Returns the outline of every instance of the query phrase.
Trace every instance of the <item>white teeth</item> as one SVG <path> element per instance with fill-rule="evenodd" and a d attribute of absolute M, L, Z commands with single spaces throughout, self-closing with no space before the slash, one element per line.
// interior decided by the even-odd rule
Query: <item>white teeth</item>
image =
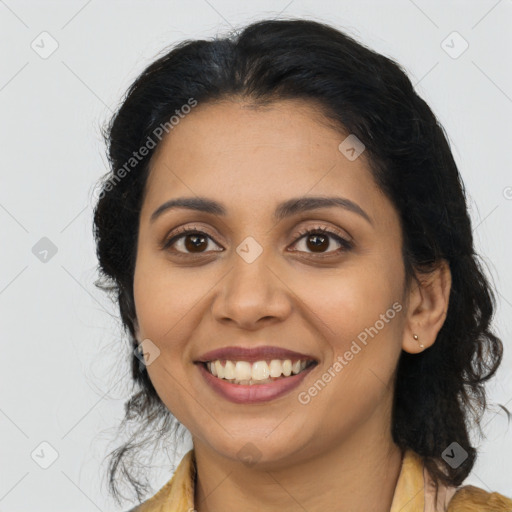
<path fill-rule="evenodd" d="M 293 374 L 297 374 L 300 372 L 301 368 L 301 362 L 299 361 L 297 361 L 292 364 L 292 372 Z"/>
<path fill-rule="evenodd" d="M 252 364 L 252 379 L 255 380 L 260 381 L 268 378 L 270 374 L 269 365 L 264 361 L 259 361 Z"/>
<path fill-rule="evenodd" d="M 286 360 L 282 363 L 282 367 L 283 375 L 287 376 L 291 376 L 292 366 L 291 360 Z"/>
<path fill-rule="evenodd" d="M 277 360 L 272 360 L 270 363 L 270 376 L 276 378 L 281 376 L 282 370 L 282 366 L 281 361 Z"/>
<path fill-rule="evenodd" d="M 218 378 L 224 378 L 224 369 L 222 365 L 220 360 L 218 360 L 214 362 L 217 375 Z"/>
<path fill-rule="evenodd" d="M 263 360 L 252 363 L 245 361 L 234 361 L 226 360 L 223 365 L 221 360 L 211 361 L 206 364 L 207 369 L 215 376 L 233 383 L 247 385 L 269 383 L 275 379 L 283 376 L 287 377 L 298 374 L 305 369 L 309 362 L 305 360 L 298 360 L 293 362 L 289 359 L 285 360 L 279 360 L 275 359 L 270 361 Z"/>
<path fill-rule="evenodd" d="M 252 374 L 251 363 L 244 361 L 237 361 L 235 367 L 235 380 L 240 381 L 247 380 L 251 380 Z"/>
<path fill-rule="evenodd" d="M 228 380 L 233 379 L 235 379 L 236 374 L 235 370 L 235 366 L 233 362 L 231 361 L 226 361 L 226 363 L 224 369 L 224 378 Z"/>

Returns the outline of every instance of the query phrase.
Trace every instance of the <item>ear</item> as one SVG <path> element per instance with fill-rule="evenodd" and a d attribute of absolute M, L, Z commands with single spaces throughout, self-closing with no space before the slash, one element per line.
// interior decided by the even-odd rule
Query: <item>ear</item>
<path fill-rule="evenodd" d="M 451 274 L 449 263 L 443 258 L 434 272 L 426 276 L 420 275 L 413 281 L 409 294 L 409 303 L 403 335 L 402 346 L 403 350 L 410 353 L 419 353 L 433 345 L 440 330 L 445 320 L 448 308 L 451 285 Z M 419 339 L 413 338 L 415 333 Z"/>

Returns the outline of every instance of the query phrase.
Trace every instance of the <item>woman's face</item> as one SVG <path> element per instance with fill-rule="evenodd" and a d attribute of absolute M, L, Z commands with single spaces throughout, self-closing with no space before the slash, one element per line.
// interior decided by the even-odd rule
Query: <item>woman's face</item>
<path fill-rule="evenodd" d="M 181 120 L 163 140 L 153 158 L 140 220 L 134 288 L 139 337 L 151 357 L 146 371 L 163 403 L 191 432 L 195 445 L 229 458 L 267 462 L 274 466 L 314 456 L 346 441 L 369 440 L 368 435 L 390 435 L 393 374 L 401 351 L 404 332 L 404 273 L 401 231 L 397 212 L 373 182 L 365 156 L 346 136 L 322 123 L 313 104 L 289 99 L 263 109 L 249 108 L 246 103 L 227 102 L 200 104 Z M 207 373 L 204 354 L 220 348 L 258 348 L 266 346 L 292 351 L 317 364 L 286 378 L 287 354 L 259 353 L 252 359 L 268 363 L 251 364 L 247 355 L 218 356 L 225 372 L 239 371 L 239 379 L 265 378 L 272 369 L 282 375 L 268 384 L 234 384 Z M 152 219 L 153 213 L 169 200 L 200 198 L 222 205 L 223 214 L 180 207 L 164 209 Z M 306 210 L 312 197 L 342 197 L 345 203 Z M 183 227 L 194 231 L 163 248 Z M 233 360 L 226 371 L 224 359 Z"/>

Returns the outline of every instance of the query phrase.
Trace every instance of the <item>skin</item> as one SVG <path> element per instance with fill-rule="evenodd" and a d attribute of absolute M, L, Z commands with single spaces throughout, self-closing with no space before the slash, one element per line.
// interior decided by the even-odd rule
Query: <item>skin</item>
<path fill-rule="evenodd" d="M 161 352 L 147 368 L 152 384 L 167 407 L 192 434 L 198 467 L 195 501 L 196 511 L 275 511 L 290 510 L 389 511 L 401 465 L 402 454 L 391 438 L 391 411 L 394 375 L 401 350 L 416 354 L 432 345 L 445 319 L 452 276 L 445 262 L 430 276 L 406 289 L 399 214 L 375 184 L 364 153 L 352 162 L 337 149 L 347 135 L 324 122 L 314 104 L 296 100 L 281 101 L 257 110 L 244 99 L 228 101 L 200 104 L 164 138 L 153 157 L 141 213 L 134 284 L 138 341 L 150 339 Z M 193 361 L 207 351 L 235 344 L 252 347 L 269 344 L 313 355 L 320 362 L 297 389 L 277 399 L 259 404 L 236 404 L 223 399 L 207 386 Z M 349 348 L 358 335 L 376 322 L 396 301 L 403 307 L 306 406 L 298 401 L 298 394 L 309 389 Z M 278 202 L 311 195 L 340 196 L 355 201 L 368 215 L 372 223 L 352 211 L 334 207 L 310 211 L 277 222 L 271 217 Z M 204 196 L 225 204 L 226 217 L 183 209 L 169 210 L 152 222 L 149 217 L 164 201 L 180 197 Z M 209 237 L 194 254 L 187 250 L 184 237 L 165 251 L 159 245 L 181 226 L 203 230 Z M 296 236 L 299 229 L 327 228 L 354 242 L 351 250 L 342 249 L 333 237 L 316 253 L 310 237 Z M 255 239 L 264 252 L 250 265 L 235 250 L 248 235 Z M 243 462 L 237 453 L 249 442 L 256 446 L 260 459 L 252 466 Z"/>

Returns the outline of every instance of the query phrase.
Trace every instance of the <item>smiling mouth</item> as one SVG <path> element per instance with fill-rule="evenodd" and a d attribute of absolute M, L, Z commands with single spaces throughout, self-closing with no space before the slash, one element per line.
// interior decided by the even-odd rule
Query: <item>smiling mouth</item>
<path fill-rule="evenodd" d="M 318 363 L 314 360 L 308 359 L 299 359 L 295 360 L 287 359 L 282 360 L 278 359 L 251 362 L 245 361 L 217 360 L 204 362 L 199 362 L 210 374 L 219 379 L 233 384 L 244 385 L 257 385 L 268 384 L 278 380 L 284 380 L 292 376 L 297 375 Z"/>

